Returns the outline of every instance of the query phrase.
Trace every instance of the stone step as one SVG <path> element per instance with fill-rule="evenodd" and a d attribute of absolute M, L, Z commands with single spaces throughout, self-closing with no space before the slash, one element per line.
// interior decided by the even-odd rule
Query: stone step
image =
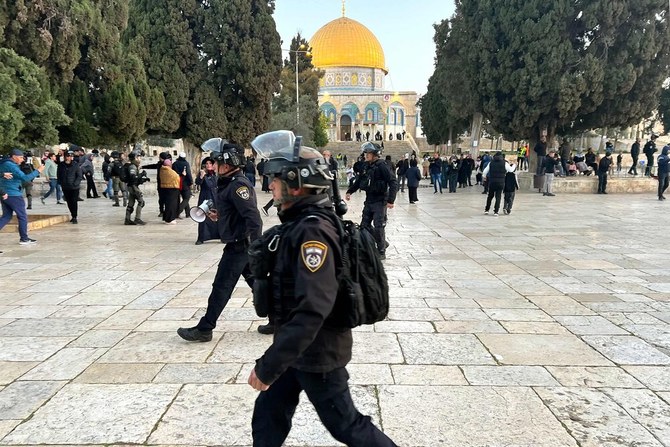
<path fill-rule="evenodd" d="M 350 141 L 348 142 L 329 142 L 325 149 L 329 150 L 334 156 L 347 154 L 348 163 L 352 164 L 360 154 L 360 148 L 363 142 Z M 403 140 L 401 141 L 393 140 L 391 141 L 384 141 L 384 148 L 382 156 L 390 155 L 394 162 L 406 154 L 412 154 L 412 148 L 408 140 Z"/>
<path fill-rule="evenodd" d="M 33 214 L 28 214 L 28 231 L 31 231 L 45 228 L 62 223 L 69 222 L 70 218 L 70 215 L 55 215 Z M 0 232 L 7 233 L 18 232 L 18 221 L 15 215 L 12 219 Z M 67 207 L 64 205 L 64 211 L 67 211 Z"/>

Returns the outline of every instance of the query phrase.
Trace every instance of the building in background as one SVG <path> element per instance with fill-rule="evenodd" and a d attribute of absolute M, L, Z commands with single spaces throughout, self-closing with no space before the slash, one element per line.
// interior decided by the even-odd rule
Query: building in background
<path fill-rule="evenodd" d="M 343 15 L 320 28 L 309 41 L 312 54 L 312 65 L 326 72 L 320 83 L 319 96 L 320 111 L 328 118 L 328 136 L 330 141 L 347 141 L 356 139 L 356 132 L 360 130 L 363 140 L 369 131 L 371 141 L 378 131 L 386 141 L 391 133 L 394 140 L 405 132 L 413 137 L 422 136 L 416 134 L 418 126 L 417 93 L 410 91 L 392 91 L 386 89 L 385 82 L 388 70 L 385 64 L 384 50 L 375 35 L 362 24 L 345 16 L 343 11 Z"/>

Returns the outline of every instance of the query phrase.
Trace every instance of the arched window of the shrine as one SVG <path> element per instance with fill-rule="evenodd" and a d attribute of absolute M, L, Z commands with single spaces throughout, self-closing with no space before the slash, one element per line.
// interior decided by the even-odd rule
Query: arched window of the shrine
<path fill-rule="evenodd" d="M 399 123 L 402 126 L 404 126 L 404 111 L 402 110 L 398 110 L 399 119 Z"/>
<path fill-rule="evenodd" d="M 329 123 L 335 123 L 337 118 L 337 113 L 335 107 L 330 103 L 325 103 L 320 108 L 322 113 L 327 119 Z"/>
<path fill-rule="evenodd" d="M 389 124 L 392 125 L 396 125 L 397 123 L 397 110 L 394 108 L 392 108 L 390 112 L 389 119 Z"/>

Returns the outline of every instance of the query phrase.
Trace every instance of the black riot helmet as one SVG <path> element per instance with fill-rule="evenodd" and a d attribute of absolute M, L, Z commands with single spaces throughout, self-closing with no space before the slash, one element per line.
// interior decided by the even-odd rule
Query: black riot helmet
<path fill-rule="evenodd" d="M 375 143 L 369 142 L 367 142 L 361 145 L 361 152 L 365 154 L 366 153 L 371 153 L 376 156 L 380 156 L 382 151 L 381 146 Z"/>
<path fill-rule="evenodd" d="M 201 146 L 202 150 L 205 151 L 210 152 L 210 157 L 218 163 L 221 164 L 227 164 L 233 167 L 239 168 L 245 165 L 245 160 L 243 148 L 235 144 L 230 143 L 225 139 L 220 138 L 212 138 L 204 142 Z"/>
<path fill-rule="evenodd" d="M 325 160 L 321 154 L 313 148 L 302 146 L 302 137 L 297 137 L 290 131 L 281 130 L 266 133 L 257 137 L 252 141 L 251 145 L 260 156 L 266 159 L 263 175 L 279 178 L 287 183 L 290 188 L 303 188 L 323 189 L 332 186 L 333 177 Z"/>

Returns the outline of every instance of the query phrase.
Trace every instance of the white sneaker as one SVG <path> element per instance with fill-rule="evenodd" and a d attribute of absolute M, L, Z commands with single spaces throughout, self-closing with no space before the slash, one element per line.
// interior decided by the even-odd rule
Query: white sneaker
<path fill-rule="evenodd" d="M 29 238 L 28 238 L 24 240 L 23 239 L 19 241 L 19 244 L 22 245 L 29 245 L 36 244 L 37 242 L 36 240 Z"/>
<path fill-rule="evenodd" d="M 500 215 L 498 213 L 494 213 L 493 216 L 493 217 L 497 217 Z"/>
<path fill-rule="evenodd" d="M 489 214 L 489 211 L 485 211 L 484 214 L 487 215 Z"/>

